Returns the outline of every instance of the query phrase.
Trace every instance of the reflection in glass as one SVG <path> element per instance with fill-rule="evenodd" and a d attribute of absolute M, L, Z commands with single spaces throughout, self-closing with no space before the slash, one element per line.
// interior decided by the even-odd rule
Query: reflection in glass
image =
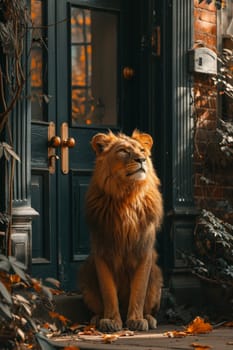
<path fill-rule="evenodd" d="M 85 46 L 73 46 L 72 49 L 72 65 L 73 69 L 72 80 L 72 85 L 74 88 L 78 86 L 90 86 L 91 82 L 91 74 L 92 70 L 91 63 L 91 45 L 87 45 Z M 76 62 L 80 62 L 77 66 Z"/>
<path fill-rule="evenodd" d="M 91 25 L 90 12 L 89 10 L 81 9 L 73 7 L 72 9 L 71 26 L 72 30 L 71 34 L 72 38 L 72 43 L 82 43 L 91 42 Z"/>
<path fill-rule="evenodd" d="M 43 69 L 45 57 L 44 43 L 45 41 L 44 34 L 44 30 L 42 30 L 43 22 L 42 18 L 43 14 L 43 8 L 41 0 L 31 0 L 31 15 L 33 28 L 32 33 L 31 61 L 30 73 L 31 81 L 31 100 L 32 116 L 32 120 L 44 120 L 45 116 L 44 111 L 44 96 L 45 90 L 43 78 Z"/>
<path fill-rule="evenodd" d="M 72 119 L 73 125 L 116 125 L 117 121 L 117 16 L 112 13 L 88 10 L 76 7 L 71 7 L 71 60 L 72 74 L 71 78 L 72 88 Z"/>

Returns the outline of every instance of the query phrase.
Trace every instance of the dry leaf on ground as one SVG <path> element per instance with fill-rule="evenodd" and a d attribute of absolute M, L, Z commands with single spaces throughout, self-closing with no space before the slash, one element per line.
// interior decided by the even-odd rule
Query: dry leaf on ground
<path fill-rule="evenodd" d="M 103 334 L 102 339 L 103 337 L 103 342 L 106 343 L 111 343 L 115 341 L 119 338 L 119 335 L 117 334 Z"/>
<path fill-rule="evenodd" d="M 210 323 L 204 321 L 201 317 L 197 316 L 186 328 L 184 331 L 177 331 L 177 330 L 165 332 L 164 335 L 171 338 L 180 338 L 184 337 L 188 335 L 200 334 L 205 333 L 211 332 L 213 328 Z"/>
<path fill-rule="evenodd" d="M 124 331 L 121 331 L 117 333 L 119 336 L 119 337 L 130 336 L 134 336 L 135 332 L 134 334 L 134 331 L 126 330 L 122 330 Z"/>
<path fill-rule="evenodd" d="M 64 316 L 56 312 L 51 311 L 50 310 L 49 315 L 52 319 L 57 319 L 61 321 L 62 323 L 62 324 L 66 325 L 70 320 Z"/>
<path fill-rule="evenodd" d="M 170 338 L 182 338 L 187 336 L 187 333 L 183 331 L 179 331 L 173 330 L 175 331 L 169 331 L 164 333 L 164 335 Z"/>
<path fill-rule="evenodd" d="M 90 335 L 94 336 L 93 335 L 97 336 L 102 335 L 102 333 L 96 330 L 95 326 L 91 325 L 87 325 L 89 326 L 84 327 L 83 331 L 78 332 L 78 335 Z"/>
<path fill-rule="evenodd" d="M 206 350 L 213 348 L 211 346 L 198 343 L 193 343 L 190 345 L 196 349 L 194 350 L 203 350 L 208 349 Z"/>
<path fill-rule="evenodd" d="M 205 320 L 198 316 L 187 326 L 186 331 L 189 334 L 196 334 L 207 333 L 211 331 L 212 331 L 213 328 L 211 324 L 207 322 L 203 321 Z"/>

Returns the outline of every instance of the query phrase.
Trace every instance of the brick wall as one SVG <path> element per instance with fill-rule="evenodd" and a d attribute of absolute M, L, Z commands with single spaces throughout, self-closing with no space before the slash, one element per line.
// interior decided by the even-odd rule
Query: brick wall
<path fill-rule="evenodd" d="M 194 136 L 194 148 L 195 196 L 196 203 L 198 207 L 213 211 L 217 214 L 223 216 L 233 222 L 233 172 L 227 158 L 219 149 L 217 140 L 216 127 L 218 126 L 217 109 L 217 100 L 218 102 L 217 92 L 211 76 L 203 74 L 194 74 L 194 119 L 195 123 Z M 217 36 L 217 13 L 214 4 L 207 5 L 205 1 L 198 5 L 198 0 L 194 0 L 194 40 L 197 45 L 203 45 L 213 50 L 216 50 Z"/>

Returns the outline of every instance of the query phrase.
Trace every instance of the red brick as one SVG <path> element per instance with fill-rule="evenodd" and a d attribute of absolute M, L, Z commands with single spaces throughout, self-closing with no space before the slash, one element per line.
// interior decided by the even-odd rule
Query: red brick
<path fill-rule="evenodd" d="M 195 32 L 199 32 L 207 34 L 216 35 L 216 23 L 211 23 L 199 20 L 195 20 L 194 24 L 194 28 Z"/>
<path fill-rule="evenodd" d="M 195 18 L 201 21 L 202 21 L 214 24 L 216 25 L 216 12 L 212 12 L 204 10 L 197 9 L 199 10 L 195 10 L 194 15 L 195 13 Z"/>
<path fill-rule="evenodd" d="M 198 0 L 194 0 L 194 7 L 196 8 L 205 9 L 212 12 L 216 12 L 216 8 L 213 2 L 211 4 L 207 4 L 206 1 L 203 1 L 203 2 L 199 4 L 199 1 Z"/>
<path fill-rule="evenodd" d="M 211 35 L 200 32 L 195 32 L 195 41 L 199 41 L 204 43 L 203 44 L 207 47 L 211 49 L 216 49 L 216 37 L 215 35 Z"/>

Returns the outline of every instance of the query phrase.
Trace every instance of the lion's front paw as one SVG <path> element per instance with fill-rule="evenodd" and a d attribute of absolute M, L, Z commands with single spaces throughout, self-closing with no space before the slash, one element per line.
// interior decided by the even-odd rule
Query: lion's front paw
<path fill-rule="evenodd" d="M 126 323 L 128 329 L 129 328 L 130 330 L 139 331 L 146 331 L 150 328 L 149 327 L 147 319 L 128 319 Z"/>
<path fill-rule="evenodd" d="M 156 329 L 157 327 L 157 321 L 152 315 L 148 314 L 144 316 L 146 317 L 145 318 L 148 322 L 149 329 Z"/>
<path fill-rule="evenodd" d="M 117 320 L 113 319 L 103 318 L 104 319 L 100 319 L 99 326 L 100 331 L 105 332 L 113 332 L 118 331 L 122 329 L 122 322 L 121 320 Z"/>

